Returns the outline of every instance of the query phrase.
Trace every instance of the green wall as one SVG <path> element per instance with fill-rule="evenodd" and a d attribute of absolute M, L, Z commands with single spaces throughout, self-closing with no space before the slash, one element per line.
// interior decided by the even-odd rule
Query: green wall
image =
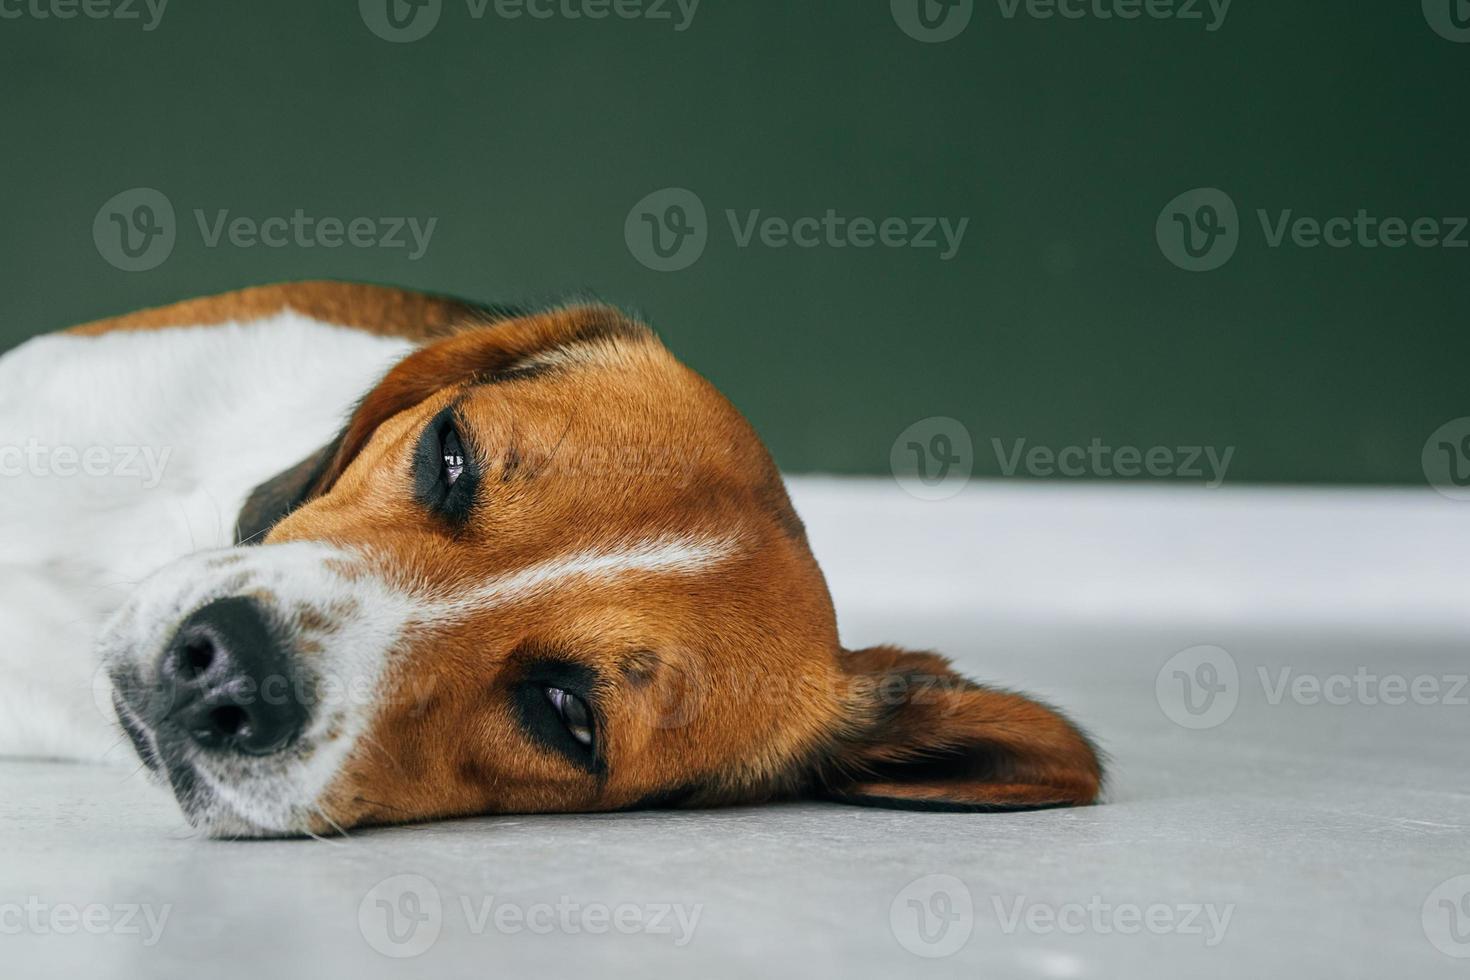
<path fill-rule="evenodd" d="M 1085 18 L 1038 17 L 1006 0 L 974 0 L 970 25 L 950 41 L 923 44 L 900 29 L 918 1 L 830 0 L 703 0 L 685 30 L 676 0 L 657 0 L 673 19 L 507 18 L 473 0 L 443 0 L 435 28 L 420 40 L 393 44 L 370 31 L 384 0 L 356 2 L 171 0 L 151 31 L 146 0 L 85 0 L 95 13 L 126 1 L 139 20 L 87 17 L 79 0 L 54 0 L 75 18 L 50 17 L 52 0 L 0 0 L 0 156 L 5 220 L 0 239 L 0 347 L 85 319 L 258 282 L 321 276 L 384 282 L 487 300 L 537 302 L 586 291 L 643 312 L 681 356 L 720 385 L 752 418 L 788 471 L 886 472 L 895 436 L 925 417 L 953 416 L 974 436 L 977 473 L 1000 472 L 989 443 L 1234 447 L 1230 481 L 1424 482 L 1420 449 L 1441 422 L 1470 414 L 1470 248 L 1270 244 L 1257 215 L 1441 218 L 1470 215 L 1470 43 L 1456 43 L 1447 0 L 1360 3 L 1235 0 L 1222 24 L 1206 0 L 1086 0 Z M 900 218 L 970 219 L 957 255 L 925 248 L 739 245 L 725 213 L 822 217 Z M 219 217 L 437 218 L 427 251 L 415 260 L 407 248 L 207 245 L 193 212 Z M 1238 210 L 1236 253 L 1213 272 L 1184 271 L 1166 258 L 1155 224 L 1172 198 L 1196 187 L 1222 188 Z M 646 268 L 624 236 L 635 202 L 668 186 L 691 189 L 708 212 L 703 256 L 679 272 Z M 146 271 L 117 269 L 95 244 L 94 219 L 112 196 L 137 186 L 160 190 L 176 213 L 173 251 Z M 555 0 L 561 6 L 630 10 L 639 0 Z M 1098 19 L 1093 4 L 1142 11 L 1138 19 Z M 1202 20 L 1147 15 L 1189 3 Z M 1200 221 L 1196 199 L 1175 210 Z"/>

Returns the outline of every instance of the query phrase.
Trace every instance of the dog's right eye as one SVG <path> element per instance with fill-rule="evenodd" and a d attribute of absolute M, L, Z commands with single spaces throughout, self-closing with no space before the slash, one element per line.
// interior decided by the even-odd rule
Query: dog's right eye
<path fill-rule="evenodd" d="M 554 686 L 547 686 L 544 690 L 548 699 L 559 715 L 568 732 L 576 741 L 590 750 L 593 744 L 593 724 L 587 704 L 578 695 Z"/>
<path fill-rule="evenodd" d="M 594 774 L 606 771 L 606 761 L 603 756 L 596 696 L 596 673 L 590 668 L 566 659 L 538 659 L 525 663 L 524 673 L 515 684 L 513 690 L 514 702 L 526 733 L 537 743 L 560 754 L 577 767 Z"/>
<path fill-rule="evenodd" d="M 414 465 L 415 496 L 421 505 L 456 525 L 463 524 L 468 518 L 475 500 L 475 492 L 478 485 L 478 469 L 473 452 L 465 445 L 461 434 L 464 430 L 456 412 L 456 406 L 452 405 L 438 414 L 426 427 L 415 450 Z"/>

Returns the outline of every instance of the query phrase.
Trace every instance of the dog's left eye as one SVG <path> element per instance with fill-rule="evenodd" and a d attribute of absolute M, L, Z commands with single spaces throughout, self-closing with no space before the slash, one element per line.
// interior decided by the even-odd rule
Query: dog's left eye
<path fill-rule="evenodd" d="M 585 702 L 575 694 L 557 687 L 549 686 L 543 688 L 547 697 L 560 717 L 567 730 L 579 743 L 590 748 L 593 741 L 593 727 L 591 714 Z"/>
<path fill-rule="evenodd" d="M 444 519 L 452 526 L 462 526 L 468 519 L 475 503 L 479 473 L 471 445 L 466 445 L 454 405 L 442 411 L 425 427 L 414 453 L 413 466 L 415 495 L 421 505 Z"/>
<path fill-rule="evenodd" d="M 457 430 L 451 427 L 442 438 L 441 451 L 444 479 L 447 485 L 452 487 L 462 476 L 465 468 L 466 456 Z"/>

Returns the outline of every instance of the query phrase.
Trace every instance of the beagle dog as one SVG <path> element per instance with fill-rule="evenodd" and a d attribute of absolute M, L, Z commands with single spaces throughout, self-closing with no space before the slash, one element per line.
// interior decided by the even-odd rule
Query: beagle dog
<path fill-rule="evenodd" d="M 212 836 L 289 836 L 469 815 L 705 806 L 803 798 L 922 809 L 996 811 L 1090 804 L 1103 780 L 1099 753 L 1075 724 L 1034 699 L 966 681 L 941 656 L 886 647 L 843 649 L 826 585 L 772 459 L 748 423 L 711 385 L 676 360 L 644 325 L 615 309 L 590 304 L 527 312 L 366 285 L 311 282 L 248 289 L 128 315 L 28 341 L 0 358 L 0 755 L 94 759 L 129 742 L 198 829 Z"/>

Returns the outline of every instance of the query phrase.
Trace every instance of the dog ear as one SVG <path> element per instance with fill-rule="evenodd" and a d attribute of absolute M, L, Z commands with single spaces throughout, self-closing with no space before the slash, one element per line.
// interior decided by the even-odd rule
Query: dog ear
<path fill-rule="evenodd" d="M 1103 778 L 1100 754 L 1085 734 L 1057 711 L 1029 697 L 977 685 L 954 672 L 944 657 L 883 646 L 843 654 L 849 715 L 815 781 L 818 796 L 843 802 L 911 809 L 990 811 L 1024 810 L 1090 804 L 1098 798 Z"/>
<path fill-rule="evenodd" d="M 574 345 L 621 339 L 651 339 L 649 329 L 607 306 L 584 305 L 503 320 L 470 320 L 446 337 L 421 348 L 404 358 L 359 402 L 346 425 L 334 441 L 295 466 L 255 488 L 237 520 L 237 544 L 261 540 L 273 526 L 293 510 L 328 492 L 371 439 L 382 423 L 448 387 L 530 376 L 543 368 L 534 359 Z"/>
<path fill-rule="evenodd" d="M 291 468 L 255 488 L 248 497 L 237 518 L 235 544 L 240 545 L 259 544 L 276 523 L 312 498 L 312 488 L 335 456 L 341 436 Z"/>

